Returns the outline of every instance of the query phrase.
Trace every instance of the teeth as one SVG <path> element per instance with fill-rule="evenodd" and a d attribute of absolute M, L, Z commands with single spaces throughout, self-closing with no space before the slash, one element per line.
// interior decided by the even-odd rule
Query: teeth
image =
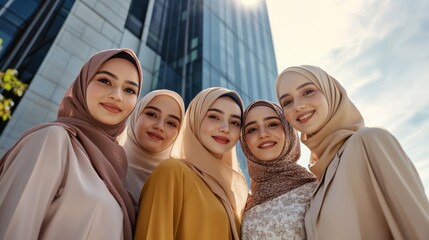
<path fill-rule="evenodd" d="M 300 118 L 299 119 L 299 120 L 303 120 L 311 116 L 312 114 L 313 113 L 309 113 L 307 114 L 306 114 Z"/>
<path fill-rule="evenodd" d="M 260 146 L 261 148 L 268 147 L 273 145 L 275 144 L 271 142 L 269 143 L 265 143 Z"/>

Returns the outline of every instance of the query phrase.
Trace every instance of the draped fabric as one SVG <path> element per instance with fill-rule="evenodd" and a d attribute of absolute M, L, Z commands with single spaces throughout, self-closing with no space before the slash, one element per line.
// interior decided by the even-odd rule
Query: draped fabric
<path fill-rule="evenodd" d="M 157 153 L 148 153 L 138 142 L 136 134 L 137 121 L 145 108 L 155 97 L 163 95 L 172 97 L 179 105 L 181 115 L 179 117 L 183 120 L 185 110 L 184 103 L 180 95 L 172 91 L 163 89 L 161 90 L 156 90 L 152 91 L 143 97 L 137 104 L 134 111 L 130 116 L 128 120 L 126 129 L 123 134 L 123 143 L 120 143 L 124 148 L 128 161 L 128 170 L 126 178 L 126 187 L 138 202 L 140 195 L 143 186 L 146 180 L 156 166 L 158 166 L 160 162 L 169 158 L 173 144 L 172 144 L 164 150 Z M 178 126 L 180 131 L 180 126 Z"/>
<path fill-rule="evenodd" d="M 251 182 L 251 194 L 248 199 L 245 209 L 246 211 L 253 207 L 282 195 L 306 183 L 315 181 L 314 175 L 297 163 L 301 155 L 299 139 L 296 130 L 292 128 L 290 124 L 284 119 L 281 108 L 275 103 L 263 100 L 256 100 L 249 104 L 244 113 L 244 123 L 248 114 L 254 107 L 261 106 L 265 106 L 274 110 L 281 121 L 282 126 L 285 134 L 285 143 L 282 151 L 277 158 L 267 161 L 261 160 L 256 158 L 247 145 L 245 129 L 242 127 L 240 138 L 241 147 L 247 159 L 249 175 Z"/>
<path fill-rule="evenodd" d="M 231 225 L 235 225 L 234 215 L 239 219 L 241 218 L 248 194 L 248 190 L 247 185 L 238 163 L 235 147 L 231 150 L 223 155 L 221 160 L 212 155 L 201 143 L 200 128 L 202 122 L 207 112 L 213 103 L 219 98 L 226 95 L 233 98 L 241 103 L 241 99 L 236 92 L 228 89 L 217 87 L 205 89 L 201 92 L 191 101 L 186 112 L 181 132 L 173 147 L 172 154 L 172 158 L 176 158 L 181 159 L 193 167 L 191 167 L 206 183 L 210 188 L 222 201 L 229 216 Z M 235 231 L 234 235 L 237 239 L 239 234 Z M 242 103 L 239 107 L 242 108 Z M 237 228 L 232 227 L 233 230 Z"/>
<path fill-rule="evenodd" d="M 345 90 L 336 79 L 331 76 L 319 67 L 307 65 L 290 67 L 279 74 L 276 81 L 277 97 L 280 98 L 279 87 L 279 82 L 283 80 L 286 75 L 293 73 L 298 73 L 297 76 L 313 83 L 317 86 L 326 97 L 329 107 L 328 116 L 322 128 L 312 135 L 305 134 L 301 134 L 301 140 L 311 151 L 312 155 L 310 161 L 310 169 L 318 178 L 322 177 L 337 151 L 349 137 L 360 129 L 364 127 L 364 121 L 359 111 L 348 97 Z"/>
<path fill-rule="evenodd" d="M 4 164 L 10 152 L 28 135 L 43 128 L 53 125 L 62 125 L 69 133 L 71 137 L 76 138 L 83 147 L 95 170 L 99 176 L 103 181 L 122 209 L 124 218 L 123 223 L 124 239 L 132 239 L 132 233 L 135 220 L 135 211 L 130 197 L 123 184 L 125 179 L 125 175 L 127 170 L 127 162 L 125 153 L 122 147 L 117 144 L 116 139 L 119 134 L 124 130 L 126 119 L 115 125 L 107 125 L 95 120 L 89 112 L 86 100 L 86 91 L 90 82 L 104 63 L 116 55 L 123 52 L 129 55 L 135 62 L 139 76 L 139 86 L 141 85 L 142 75 L 139 60 L 132 50 L 128 49 L 111 49 L 96 53 L 84 64 L 74 82 L 66 92 L 59 106 L 58 117 L 55 121 L 37 126 L 24 133 L 18 141 L 2 158 L 0 162 L 0 173 L 2 174 Z"/>

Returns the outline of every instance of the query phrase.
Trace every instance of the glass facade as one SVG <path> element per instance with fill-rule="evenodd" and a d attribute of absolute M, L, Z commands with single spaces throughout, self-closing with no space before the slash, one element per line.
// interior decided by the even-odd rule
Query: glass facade
<path fill-rule="evenodd" d="M 187 104 L 202 89 L 213 86 L 220 86 L 236 90 L 242 97 L 246 105 L 253 99 L 260 98 L 274 100 L 274 84 L 265 84 L 274 81 L 277 75 L 276 65 L 270 27 L 265 2 L 260 1 L 258 6 L 251 8 L 246 7 L 238 0 L 155 0 L 153 4 L 146 45 L 160 56 L 160 61 L 153 70 L 155 76 L 150 88 L 155 89 L 164 88 L 173 90 L 181 94 Z M 148 0 L 134 0 L 132 4 L 148 6 Z M 142 16 L 140 21 L 144 22 L 145 16 Z"/>
<path fill-rule="evenodd" d="M 39 67 L 49 50 L 54 40 L 62 26 L 75 0 L 54 1 L 56 0 L 45 1 L 25 0 L 0 0 L 0 36 L 3 40 L 3 49 L 0 50 L 0 68 L 3 72 L 8 68 L 14 68 L 18 70 L 19 74 L 18 78 L 25 83 L 30 84 Z M 8 98 L 12 98 L 15 104 L 12 110 L 16 107 L 21 98 L 9 92 L 3 91 L 2 94 Z M 0 121 L 0 134 L 8 122 Z"/>

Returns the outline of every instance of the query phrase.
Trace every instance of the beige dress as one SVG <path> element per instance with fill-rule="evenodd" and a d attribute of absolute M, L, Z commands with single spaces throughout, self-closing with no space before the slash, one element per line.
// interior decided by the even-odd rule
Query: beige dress
<path fill-rule="evenodd" d="M 75 138 L 71 138 L 63 127 L 57 126 L 49 126 L 32 133 L 23 139 L 11 153 L 6 161 L 4 170 L 0 176 L 0 239 L 102 239 L 123 239 L 123 216 L 121 208 L 104 183 L 97 174 L 81 145 Z"/>
<path fill-rule="evenodd" d="M 385 130 L 376 128 L 364 128 L 352 135 L 349 139 L 340 149 L 329 166 L 316 193 L 311 200 L 310 207 L 305 217 L 305 225 L 308 239 L 328 239 L 332 240 L 355 239 L 429 239 L 429 204 L 422 183 L 414 166 L 395 138 Z"/>

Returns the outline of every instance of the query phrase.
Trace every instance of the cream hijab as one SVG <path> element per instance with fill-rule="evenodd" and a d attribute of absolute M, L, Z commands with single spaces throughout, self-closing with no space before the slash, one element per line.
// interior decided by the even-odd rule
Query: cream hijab
<path fill-rule="evenodd" d="M 301 141 L 311 150 L 312 154 L 310 161 L 310 170 L 320 179 L 324 174 L 330 163 L 333 159 L 336 153 L 346 140 L 359 129 L 364 127 L 364 120 L 358 110 L 348 97 L 346 92 L 339 82 L 319 67 L 306 65 L 287 68 L 277 77 L 276 84 L 277 98 L 280 100 L 281 93 L 279 93 L 279 82 L 283 80 L 288 74 L 296 74 L 297 77 L 301 77 L 314 83 L 321 91 L 325 96 L 327 100 L 329 109 L 328 116 L 323 125 L 317 132 L 311 135 L 301 134 Z"/>
<path fill-rule="evenodd" d="M 215 157 L 202 145 L 200 134 L 200 126 L 207 112 L 212 105 L 218 98 L 226 95 L 241 103 L 241 98 L 236 92 L 228 89 L 217 87 L 212 88 L 208 88 L 200 92 L 191 102 L 186 112 L 181 131 L 178 138 L 175 143 L 172 152 L 172 158 L 177 158 L 187 163 L 205 182 L 214 193 L 220 198 L 227 212 L 231 224 L 231 228 L 235 239 L 239 239 L 239 235 L 236 220 L 241 221 L 242 212 L 245 206 L 248 193 L 248 188 L 243 175 L 239 167 L 235 148 L 224 154 L 222 160 Z M 242 103 L 240 107 L 242 110 Z"/>
<path fill-rule="evenodd" d="M 124 148 L 128 161 L 128 170 L 125 184 L 129 192 L 133 195 L 134 199 L 138 201 L 141 193 L 141 190 L 146 180 L 156 166 L 158 166 L 161 161 L 169 158 L 173 144 L 164 150 L 158 153 L 149 153 L 141 147 L 137 139 L 136 134 L 137 121 L 145 108 L 157 96 L 163 95 L 172 97 L 179 105 L 181 114 L 180 117 L 183 122 L 185 108 L 184 103 L 180 95 L 173 91 L 163 89 L 161 90 L 156 90 L 149 93 L 138 102 L 135 109 L 128 120 L 126 129 L 123 134 L 120 140 L 120 143 Z"/>

